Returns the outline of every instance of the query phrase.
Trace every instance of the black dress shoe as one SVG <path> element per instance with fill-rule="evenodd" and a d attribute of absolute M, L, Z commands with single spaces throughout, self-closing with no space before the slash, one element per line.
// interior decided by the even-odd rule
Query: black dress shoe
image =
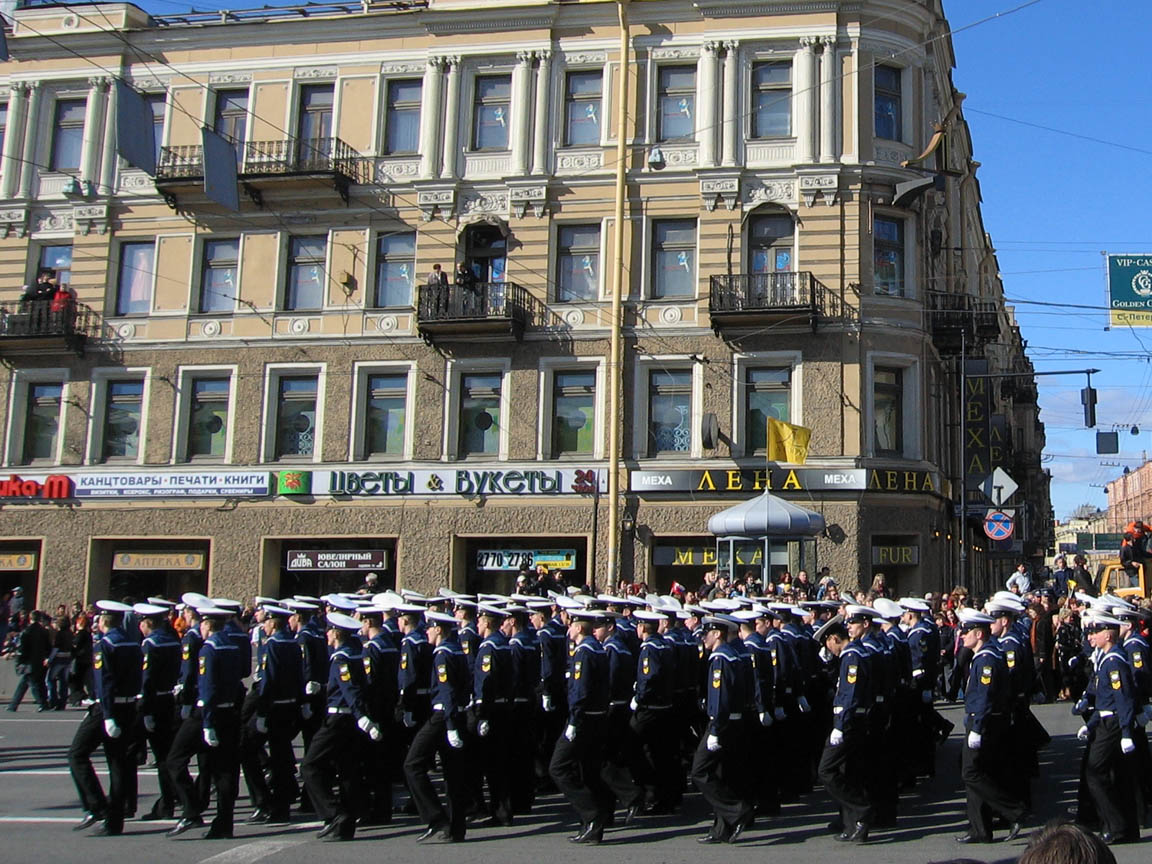
<path fill-rule="evenodd" d="M 110 827 L 106 822 L 95 829 L 89 836 L 97 837 L 118 836 L 122 835 L 124 829 Z"/>
<path fill-rule="evenodd" d="M 217 839 L 233 839 L 233 830 L 220 826 L 213 825 L 202 835 L 202 839 L 208 840 Z"/>
<path fill-rule="evenodd" d="M 1019 820 L 1013 822 L 1010 827 L 1008 833 L 1004 839 L 1004 842 L 1010 842 L 1016 839 L 1020 835 L 1024 828 L 1023 821 Z"/>
<path fill-rule="evenodd" d="M 259 808 L 251 814 L 246 821 L 247 824 L 257 825 L 262 824 L 267 824 L 271 821 L 271 817 L 270 813 L 262 808 Z"/>
<path fill-rule="evenodd" d="M 196 827 L 202 827 L 204 823 L 200 817 L 193 818 L 181 818 L 172 829 L 166 832 L 166 836 L 170 838 L 176 837 Z"/>
<path fill-rule="evenodd" d="M 325 833 L 317 835 L 328 841 L 348 841 L 354 839 L 355 829 L 355 821 L 348 817 L 342 816 L 334 819 L 325 829 Z"/>
<path fill-rule="evenodd" d="M 323 839 L 333 834 L 337 830 L 338 824 L 338 819 L 333 819 L 325 824 L 316 835 L 318 839 Z M 423 835 L 419 839 L 424 840 Z"/>
<path fill-rule="evenodd" d="M 752 826 L 755 818 L 754 810 L 749 809 L 746 814 L 740 817 L 735 824 L 731 833 L 727 838 L 727 842 L 731 844 L 737 842 L 745 831 Z"/>
<path fill-rule="evenodd" d="M 718 836 L 712 832 L 711 832 L 701 837 L 697 838 L 697 842 L 701 844 L 718 844 L 724 842 L 723 838 Z"/>
<path fill-rule="evenodd" d="M 869 832 L 869 826 L 862 822 L 856 822 L 851 831 L 846 830 L 835 838 L 841 842 L 853 842 L 862 843 L 867 841 Z"/>
<path fill-rule="evenodd" d="M 446 828 L 446 824 L 442 822 L 434 822 L 417 838 L 418 842 L 423 842 L 431 839 L 444 832 Z"/>
<path fill-rule="evenodd" d="M 577 833 L 567 838 L 569 842 L 575 843 L 580 842 L 580 838 L 584 836 L 588 829 L 589 823 L 581 823 L 577 832 Z"/>
<path fill-rule="evenodd" d="M 80 823 L 74 826 L 72 830 L 77 831 L 85 830 L 91 827 L 97 823 L 103 821 L 104 816 L 91 812 L 85 812 L 84 816 Z"/>
<path fill-rule="evenodd" d="M 145 814 L 141 817 L 141 821 L 156 821 L 168 819 L 171 819 L 174 815 L 172 811 L 161 808 L 159 809 L 154 808 L 154 809 Z"/>
<path fill-rule="evenodd" d="M 1134 835 L 1116 834 L 1106 831 L 1100 834 L 1101 839 L 1107 846 L 1136 842 L 1140 839 L 1138 834 Z"/>
<path fill-rule="evenodd" d="M 643 813 L 643 804 L 637 803 L 628 807 L 626 813 L 624 820 L 624 825 L 629 826 L 633 825 L 638 817 Z"/>
<path fill-rule="evenodd" d="M 954 838 L 955 842 L 962 844 L 986 844 L 991 842 L 990 838 L 980 836 L 966 831 L 965 833 Z"/>
<path fill-rule="evenodd" d="M 569 838 L 570 842 L 589 845 L 598 845 L 602 840 L 607 821 L 604 817 L 600 817 L 593 820 L 585 826 L 576 836 Z"/>

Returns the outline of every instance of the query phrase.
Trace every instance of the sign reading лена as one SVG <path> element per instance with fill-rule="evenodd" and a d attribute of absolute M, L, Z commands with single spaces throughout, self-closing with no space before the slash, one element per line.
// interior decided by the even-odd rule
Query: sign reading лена
<path fill-rule="evenodd" d="M 1108 273 L 1110 325 L 1142 327 L 1152 327 L 1152 255 L 1126 255 L 1108 254 Z"/>

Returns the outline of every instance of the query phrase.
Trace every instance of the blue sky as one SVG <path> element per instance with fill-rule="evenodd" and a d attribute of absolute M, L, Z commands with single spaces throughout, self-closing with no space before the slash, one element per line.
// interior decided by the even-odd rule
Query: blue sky
<path fill-rule="evenodd" d="M 944 0 L 954 34 L 956 87 L 968 95 L 964 114 L 971 128 L 983 197 L 983 217 L 996 249 L 1008 299 L 1103 306 L 1107 302 L 1103 253 L 1152 253 L 1152 236 L 1146 215 L 1148 178 L 1152 173 L 1152 90 L 1148 88 L 1147 41 L 1152 29 L 1152 4 L 1141 0 L 1040 0 L 1021 9 L 1029 0 Z M 1079 393 L 1084 376 L 1039 378 L 1040 405 L 1047 432 L 1046 465 L 1053 472 L 1052 496 L 1057 518 L 1065 518 L 1079 503 L 1106 504 L 1102 486 L 1126 466 L 1137 467 L 1152 442 L 1152 330 L 1108 330 L 1107 312 L 1018 304 L 1016 313 L 1038 371 L 1098 367 L 1098 429 L 1123 428 L 1119 456 L 1096 457 L 1094 432 L 1083 428 Z M 190 7 L 179 0 L 148 0 L 139 4 L 159 15 L 174 15 Z M 194 4 L 199 9 L 252 8 L 262 4 L 217 1 Z M 1129 357 L 1107 357 L 1097 352 L 1130 353 Z M 1140 435 L 1130 435 L 1132 425 L 1140 426 Z M 1000 12 L 999 18 L 970 26 Z"/>

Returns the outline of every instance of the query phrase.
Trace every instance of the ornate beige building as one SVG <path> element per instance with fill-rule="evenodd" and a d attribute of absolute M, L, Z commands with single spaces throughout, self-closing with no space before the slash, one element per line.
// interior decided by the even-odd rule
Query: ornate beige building
<path fill-rule="evenodd" d="M 520 563 L 545 562 L 603 586 L 609 532 L 619 531 L 622 575 L 657 586 L 697 583 L 716 555 L 707 517 L 766 486 L 826 516 L 826 536 L 767 549 L 773 569 L 828 566 L 848 586 L 883 570 L 902 593 L 993 582 L 1020 557 L 1043 555 L 1050 520 L 1034 386 L 1026 379 L 972 378 L 962 405 L 959 355 L 975 359 L 968 372 L 1031 371 L 982 224 L 973 149 L 952 82 L 953 50 L 938 0 L 634 0 L 628 4 L 628 54 L 621 58 L 617 3 L 604 0 L 432 0 L 152 17 L 129 3 L 16 10 L 0 75 L 4 143 L 0 165 L 0 353 L 5 363 L 0 535 L 0 587 L 23 581 L 44 606 L 80 597 L 206 590 L 213 595 L 283 594 L 355 587 L 369 568 L 406 587 L 510 586 Z M 964 473 L 973 486 L 999 464 L 1019 480 L 1016 535 L 997 551 L 960 513 Z M 608 525 L 610 336 L 623 338 L 621 517 Z M 807 465 L 766 465 L 764 427 L 769 416 L 813 429 Z M 77 292 L 78 316 L 20 296 L 43 266 Z M 614 244 L 619 92 L 627 75 L 624 243 Z M 155 134 L 156 178 L 118 157 L 129 142 Z M 238 209 L 204 184 L 236 160 Z M 434 264 L 451 276 L 463 264 L 468 285 L 427 286 Z M 626 277 L 620 320 L 610 304 L 617 259 Z M 142 93 L 153 122 L 121 118 Z M 763 564 L 762 549 L 749 544 L 736 569 Z M 226 153 L 204 157 L 204 144 L 224 140 Z"/>

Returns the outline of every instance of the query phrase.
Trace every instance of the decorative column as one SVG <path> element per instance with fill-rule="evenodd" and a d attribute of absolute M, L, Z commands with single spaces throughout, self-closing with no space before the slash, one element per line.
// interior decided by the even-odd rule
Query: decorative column
<path fill-rule="evenodd" d="M 519 177 L 527 174 L 528 166 L 529 133 L 531 77 L 533 54 L 529 50 L 517 53 L 517 64 L 513 70 L 512 81 L 510 131 L 511 165 L 509 174 Z"/>
<path fill-rule="evenodd" d="M 22 82 L 12 84 L 8 102 L 8 114 L 7 127 L 2 155 L 0 159 L 0 199 L 7 200 L 14 197 L 20 170 L 20 145 L 21 138 L 19 134 L 27 107 L 29 86 Z"/>
<path fill-rule="evenodd" d="M 796 97 L 796 141 L 794 161 L 800 165 L 813 162 L 813 143 L 816 121 L 814 106 L 815 102 L 815 58 L 814 47 L 817 41 L 816 37 L 802 37 L 800 43 L 802 47 L 795 57 L 796 78 L 794 90 Z"/>
<path fill-rule="evenodd" d="M 38 82 L 31 85 L 27 102 L 22 151 L 26 160 L 21 166 L 19 188 L 19 198 L 30 199 L 33 179 L 36 175 L 37 169 L 31 162 L 35 160 L 40 104 L 43 98 L 43 88 Z"/>
<path fill-rule="evenodd" d="M 440 169 L 441 151 L 439 137 L 442 116 L 441 108 L 443 84 L 443 72 L 445 61 L 443 57 L 429 57 L 423 80 L 420 143 L 421 160 L 420 175 L 421 179 L 433 179 L 438 176 Z"/>
<path fill-rule="evenodd" d="M 734 41 L 725 42 L 724 80 L 723 87 L 723 117 L 722 164 L 726 167 L 734 167 L 737 163 L 737 140 L 739 119 L 741 115 L 738 92 L 739 70 L 739 43 Z"/>
<path fill-rule="evenodd" d="M 104 105 L 109 82 L 107 78 L 98 77 L 89 79 L 90 86 L 86 104 L 80 167 L 79 173 L 81 182 L 95 185 L 98 181 L 98 175 L 103 138 L 103 127 Z"/>
<path fill-rule="evenodd" d="M 118 99 L 116 86 L 111 86 L 108 93 L 107 104 L 103 126 L 103 137 L 104 147 L 99 172 L 99 183 L 95 193 L 100 194 L 112 195 L 116 190 L 118 158 L 117 121 Z M 156 141 L 157 147 L 162 146 L 163 141 Z"/>
<path fill-rule="evenodd" d="M 835 36 L 822 36 L 823 50 L 820 63 L 820 151 L 819 162 L 828 163 L 837 161 L 839 155 L 836 151 L 836 85 L 837 79 L 835 66 L 837 57 Z"/>
<path fill-rule="evenodd" d="M 718 52 L 721 44 L 717 42 L 704 42 L 703 53 L 699 62 L 698 115 L 697 137 L 699 144 L 699 165 L 703 168 L 716 167 L 717 107 Z"/>
<path fill-rule="evenodd" d="M 535 52 L 539 62 L 536 78 L 535 119 L 535 135 L 531 174 L 538 176 L 550 173 L 547 161 L 550 127 L 549 97 L 551 90 L 551 63 L 552 53 L 549 49 Z"/>
<path fill-rule="evenodd" d="M 458 136 L 459 122 L 461 78 L 460 57 L 455 56 L 444 58 L 449 68 L 447 82 L 447 92 L 445 114 L 443 152 L 443 163 L 440 176 L 447 179 L 456 179 L 458 175 L 457 170 L 457 156 L 459 148 Z"/>

